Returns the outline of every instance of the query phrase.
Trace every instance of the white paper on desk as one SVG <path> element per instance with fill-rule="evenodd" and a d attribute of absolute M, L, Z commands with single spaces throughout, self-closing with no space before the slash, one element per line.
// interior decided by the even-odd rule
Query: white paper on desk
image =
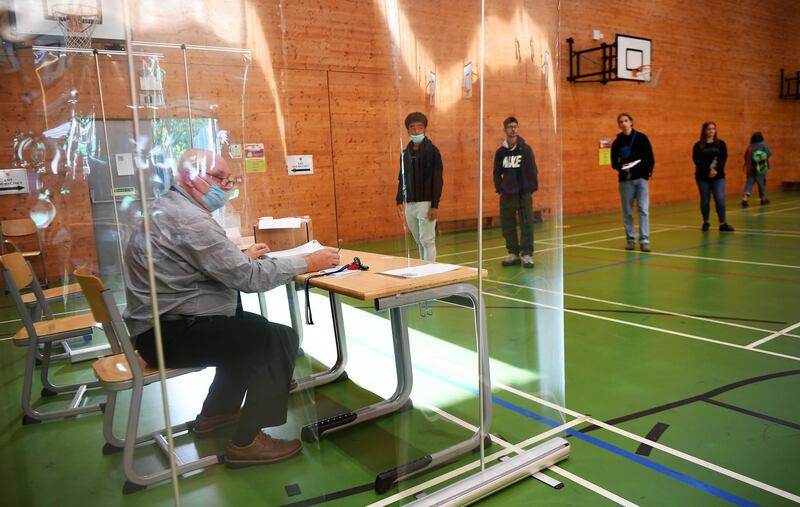
<path fill-rule="evenodd" d="M 259 218 L 258 227 L 260 229 L 276 229 L 297 228 L 301 228 L 302 219 L 299 217 L 294 217 L 275 219 L 268 217 Z"/>
<path fill-rule="evenodd" d="M 455 270 L 461 267 L 457 265 L 436 263 L 434 264 L 426 264 L 415 266 L 389 270 L 379 273 L 382 274 L 405 278 L 414 278 L 439 274 Z"/>
<path fill-rule="evenodd" d="M 269 252 L 265 255 L 272 258 L 278 258 L 294 256 L 305 256 L 324 248 L 318 241 L 313 240 L 293 249 Z"/>
<path fill-rule="evenodd" d="M 622 167 L 623 170 L 629 170 L 640 163 L 641 162 L 641 158 L 637 160 L 633 161 L 626 164 L 623 164 Z"/>

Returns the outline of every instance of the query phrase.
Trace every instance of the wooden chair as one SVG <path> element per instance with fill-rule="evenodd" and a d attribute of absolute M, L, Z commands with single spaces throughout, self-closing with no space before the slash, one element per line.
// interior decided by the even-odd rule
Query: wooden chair
<path fill-rule="evenodd" d="M 30 265 L 20 252 L 0 255 L 6 287 L 20 315 L 23 326 L 11 339 L 16 346 L 28 346 L 23 381 L 22 404 L 24 412 L 23 424 L 86 413 L 101 410 L 99 405 L 80 406 L 87 388 L 100 387 L 98 382 L 62 385 L 53 384 L 48 377 L 50 362 L 54 357 L 52 349 L 54 344 L 71 338 L 91 335 L 96 322 L 90 313 L 59 318 L 54 317 L 46 301 L 40 285 Z M 73 399 L 67 408 L 44 412 L 33 408 L 31 399 L 37 355 L 42 345 L 40 377 L 43 385 L 42 396 L 50 396 L 63 393 L 74 393 Z M 44 317 L 42 321 L 34 322 L 24 302 L 19 289 L 30 288 Z"/>
<path fill-rule="evenodd" d="M 33 220 L 29 218 L 23 218 L 0 221 L 0 254 L 5 254 L 7 245 L 6 238 L 32 236 L 36 237 L 38 249 L 36 250 L 21 251 L 22 255 L 26 258 L 38 257 L 41 263 L 44 277 L 44 285 L 46 288 L 49 284 L 43 246 L 40 231 Z M 17 250 L 15 245 L 13 249 Z"/>
<path fill-rule="evenodd" d="M 110 342 L 114 341 L 122 352 L 99 359 L 93 363 L 93 368 L 100 383 L 107 391 L 107 401 L 104 409 L 104 421 L 103 432 L 106 443 L 103 449 L 104 455 L 122 450 L 124 472 L 127 480 L 123 488 L 124 495 L 144 488 L 148 485 L 170 479 L 172 474 L 168 468 L 149 474 L 142 474 L 136 471 L 134 460 L 135 449 L 138 444 L 154 441 L 165 454 L 169 451 L 164 429 L 140 437 L 138 430 L 144 386 L 161 380 L 158 369 L 147 365 L 134 348 L 111 291 L 105 288 L 101 279 L 80 267 L 74 274 L 82 289 L 96 320 L 101 323 Z M 120 439 L 113 434 L 113 427 L 117 394 L 125 390 L 132 390 L 125 437 Z M 206 456 L 190 462 L 184 462 L 176 456 L 177 473 L 181 474 L 220 463 L 223 457 L 215 455 Z M 203 368 L 187 369 L 167 369 L 164 374 L 167 379 L 202 370 Z M 172 433 L 188 431 L 193 421 L 172 426 Z"/>

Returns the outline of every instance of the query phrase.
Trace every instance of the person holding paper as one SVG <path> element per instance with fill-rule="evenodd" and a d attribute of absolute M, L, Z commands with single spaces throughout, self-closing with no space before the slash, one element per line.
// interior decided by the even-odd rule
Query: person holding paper
<path fill-rule="evenodd" d="M 693 146 L 692 158 L 695 165 L 695 177 L 700 195 L 700 206 L 703 222 L 701 227 L 702 231 L 708 231 L 710 227 L 709 221 L 710 205 L 711 196 L 713 195 L 717 215 L 720 223 L 719 230 L 725 232 L 731 232 L 735 229 L 726 222 L 725 183 L 725 167 L 727 159 L 727 148 L 726 143 L 718 138 L 716 124 L 710 121 L 702 124 L 699 141 Z"/>
<path fill-rule="evenodd" d="M 521 263 L 526 268 L 534 268 L 533 251 L 533 224 L 532 193 L 538 191 L 538 173 L 533 151 L 519 134 L 519 125 L 516 117 L 510 116 L 503 121 L 505 137 L 502 146 L 498 148 L 495 154 L 493 175 L 495 190 L 500 196 L 500 214 L 502 230 L 508 255 L 502 262 L 502 266 L 511 266 Z M 519 217 L 521 239 L 517 233 L 517 217 Z"/>
<path fill-rule="evenodd" d="M 287 417 L 289 388 L 299 341 L 292 328 L 269 322 L 262 316 L 242 311 L 237 304 L 238 291 L 261 292 L 286 283 L 295 275 L 336 266 L 340 260 L 336 250 L 328 248 L 303 256 L 259 259 L 270 249 L 264 243 L 257 243 L 243 252 L 227 238 L 223 229 L 211 216 L 211 212 L 225 205 L 228 192 L 235 186 L 225 160 L 210 151 L 193 149 L 185 152 L 179 161 L 176 184 L 156 199 L 150 211 L 150 241 L 165 364 L 169 368 L 216 367 L 216 373 L 193 429 L 198 436 L 208 435 L 225 426 L 237 425 L 226 455 L 226 464 L 234 467 L 279 461 L 298 454 L 302 448 L 300 441 L 272 438 L 260 429 L 284 424 Z M 141 355 L 149 365 L 157 365 L 145 236 L 141 225 L 131 238 L 125 253 L 127 275 L 125 320 Z"/>
<path fill-rule="evenodd" d="M 441 155 L 437 147 L 426 137 L 425 133 L 428 123 L 427 117 L 422 112 L 413 112 L 406 117 L 404 124 L 411 139 L 402 154 L 396 197 L 397 214 L 404 217 L 410 231 L 419 248 L 420 258 L 430 261 L 436 261 L 435 227 L 438 216 L 438 209 L 443 187 L 443 167 Z"/>
<path fill-rule="evenodd" d="M 618 172 L 618 186 L 622 205 L 623 219 L 626 235 L 626 250 L 634 250 L 636 243 L 636 232 L 634 227 L 633 204 L 636 200 L 639 218 L 639 242 L 641 251 L 650 252 L 649 225 L 649 194 L 648 181 L 654 170 L 655 161 L 651 145 L 647 136 L 643 133 L 633 128 L 634 121 L 630 114 L 623 112 L 618 115 L 617 122 L 621 131 L 612 144 L 611 151 L 611 167 Z"/>

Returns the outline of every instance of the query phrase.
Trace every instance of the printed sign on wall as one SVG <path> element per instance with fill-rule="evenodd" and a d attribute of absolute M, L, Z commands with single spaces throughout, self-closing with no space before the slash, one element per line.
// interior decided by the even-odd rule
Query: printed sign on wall
<path fill-rule="evenodd" d="M 313 156 L 309 154 L 307 155 L 291 155 L 287 156 L 287 169 L 289 175 L 302 175 L 313 174 Z"/>
<path fill-rule="evenodd" d="M 28 184 L 27 171 L 24 169 L 12 169 L 0 170 L 0 195 L 11 194 L 29 193 L 29 188 Z"/>

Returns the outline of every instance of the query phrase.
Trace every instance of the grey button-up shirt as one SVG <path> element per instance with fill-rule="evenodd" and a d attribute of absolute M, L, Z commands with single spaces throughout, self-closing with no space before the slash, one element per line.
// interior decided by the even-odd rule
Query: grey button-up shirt
<path fill-rule="evenodd" d="M 237 303 L 237 291 L 256 292 L 266 291 L 290 281 L 293 276 L 307 271 L 304 257 L 252 260 L 226 237 L 224 230 L 212 217 L 210 213 L 182 189 L 174 188 L 158 198 L 151 209 L 151 239 L 159 314 L 203 316 L 210 315 L 234 316 Z M 125 253 L 125 259 L 128 277 L 126 289 L 127 305 L 124 315 L 130 334 L 135 336 L 153 328 L 153 319 L 143 229 L 142 224 L 131 238 Z"/>

